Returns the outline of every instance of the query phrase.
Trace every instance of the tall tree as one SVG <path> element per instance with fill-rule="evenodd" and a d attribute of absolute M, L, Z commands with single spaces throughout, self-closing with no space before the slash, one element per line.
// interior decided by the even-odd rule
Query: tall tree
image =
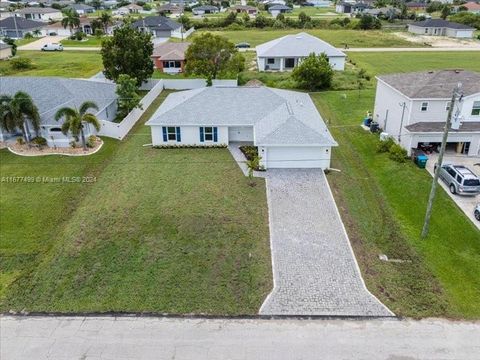
<path fill-rule="evenodd" d="M 240 54 L 232 43 L 222 36 L 214 35 L 210 33 L 206 33 L 195 37 L 191 44 L 188 48 L 185 55 L 186 61 L 186 73 L 191 74 L 204 76 L 208 79 L 216 79 L 218 75 L 235 75 L 244 70 L 245 64 L 245 58 Z"/>
<path fill-rule="evenodd" d="M 64 16 L 61 21 L 62 26 L 66 29 L 67 27 L 70 29 L 70 33 L 73 34 L 73 31 L 76 27 L 77 29 L 80 25 L 80 19 L 78 13 L 72 9 L 69 9 L 64 12 Z"/>
<path fill-rule="evenodd" d="M 114 30 L 113 36 L 105 38 L 102 43 L 102 47 L 101 51 L 104 68 L 104 74 L 106 78 L 116 82 L 121 74 L 126 74 L 137 80 L 137 86 L 139 86 L 153 74 L 154 66 L 151 56 L 153 52 L 153 44 L 151 40 L 151 34 L 137 30 L 127 23 L 121 27 Z"/>
<path fill-rule="evenodd" d="M 113 19 L 112 15 L 107 12 L 102 12 L 99 18 L 99 19 L 103 26 L 104 33 L 107 34 L 108 32 L 108 27 L 113 24 Z"/>
<path fill-rule="evenodd" d="M 19 91 L 14 96 L 2 95 L 0 97 L 0 127 L 4 130 L 10 132 L 20 129 L 24 139 L 29 144 L 31 135 L 29 127 L 29 123 L 32 125 L 37 135 L 40 127 L 40 117 L 38 109 L 29 94 Z"/>
<path fill-rule="evenodd" d="M 317 55 L 315 53 L 311 53 L 308 57 L 303 60 L 298 66 L 293 69 L 292 76 L 301 88 L 309 90 L 313 90 L 324 89 L 330 87 L 333 76 L 333 71 L 329 63 L 328 58 L 324 53 Z"/>
<path fill-rule="evenodd" d="M 61 127 L 63 135 L 66 135 L 70 132 L 75 137 L 81 136 L 82 144 L 84 149 L 87 150 L 84 128 L 85 123 L 93 125 L 98 132 L 100 128 L 100 123 L 96 116 L 89 111 L 90 109 L 94 109 L 98 111 L 98 107 L 93 101 L 87 101 L 82 103 L 79 109 L 76 108 L 64 107 L 58 110 L 55 115 L 55 120 L 58 121 L 63 118 L 64 122 Z"/>
<path fill-rule="evenodd" d="M 117 84 L 116 93 L 118 96 L 118 112 L 117 116 L 120 120 L 127 115 L 131 111 L 135 108 L 141 107 L 140 102 L 141 98 L 137 91 L 137 83 L 136 79 L 129 76 L 125 74 L 121 74 L 117 80 Z"/>

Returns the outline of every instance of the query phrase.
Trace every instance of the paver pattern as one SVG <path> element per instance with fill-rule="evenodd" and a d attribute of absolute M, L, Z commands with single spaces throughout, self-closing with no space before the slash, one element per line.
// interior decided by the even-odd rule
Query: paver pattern
<path fill-rule="evenodd" d="M 260 314 L 279 315 L 371 316 L 393 316 L 393 314 L 367 290 L 364 284 L 324 173 L 319 169 L 276 169 L 267 171 L 267 196 L 269 204 L 270 230 L 273 264 L 274 288 L 260 309 Z"/>

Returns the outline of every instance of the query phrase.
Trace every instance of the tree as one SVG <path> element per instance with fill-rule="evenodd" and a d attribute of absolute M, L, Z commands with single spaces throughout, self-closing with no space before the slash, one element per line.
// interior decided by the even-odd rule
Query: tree
<path fill-rule="evenodd" d="M 254 171 L 258 169 L 260 167 L 260 163 L 261 157 L 260 158 L 257 154 L 250 159 L 246 161 L 246 164 L 248 169 L 248 173 L 249 183 L 251 187 L 255 186 L 255 182 L 253 180 L 254 175 Z"/>
<path fill-rule="evenodd" d="M 14 39 L 13 39 L 9 37 L 6 37 L 2 40 L 6 43 L 5 44 L 12 46 L 11 47 L 12 56 L 15 56 L 17 52 L 17 45 Z"/>
<path fill-rule="evenodd" d="M 305 14 L 305 12 L 301 11 L 298 17 L 298 19 L 300 27 L 304 27 L 306 23 L 311 22 L 311 17 Z"/>
<path fill-rule="evenodd" d="M 78 28 L 80 24 L 80 20 L 79 16 L 74 10 L 70 9 L 64 12 L 64 16 L 61 21 L 62 26 L 66 29 L 68 26 L 72 35 L 73 33 L 73 29 Z"/>
<path fill-rule="evenodd" d="M 32 33 L 35 37 L 39 37 L 41 35 L 41 31 L 40 29 L 36 29 L 32 31 Z"/>
<path fill-rule="evenodd" d="M 106 78 L 116 82 L 121 74 L 126 74 L 137 80 L 137 86 L 139 86 L 149 78 L 153 74 L 154 66 L 151 56 L 153 52 L 153 44 L 151 40 L 151 34 L 134 29 L 128 22 L 121 27 L 114 30 L 113 36 L 105 38 L 102 42 L 102 47 L 101 51 L 104 69 L 103 72 Z"/>
<path fill-rule="evenodd" d="M 40 127 L 40 117 L 38 109 L 29 94 L 19 91 L 12 97 L 8 95 L 0 95 L 0 128 L 8 132 L 11 132 L 20 129 L 24 139 L 29 144 L 31 135 L 29 128 L 29 122 L 31 123 L 37 135 Z"/>
<path fill-rule="evenodd" d="M 185 30 L 189 29 L 191 25 L 191 21 L 189 17 L 184 14 L 182 14 L 177 20 L 182 26 L 181 31 L 182 39 L 181 39 L 183 43 L 183 34 Z"/>
<path fill-rule="evenodd" d="M 186 61 L 186 73 L 204 76 L 208 79 L 216 79 L 219 74 L 226 75 L 235 75 L 244 70 L 245 64 L 245 58 L 240 54 L 232 43 L 222 36 L 214 35 L 210 33 L 206 33 L 195 37 L 192 43 L 188 48 L 185 55 Z"/>
<path fill-rule="evenodd" d="M 441 12 L 441 17 L 444 21 L 451 13 L 451 7 L 447 4 L 446 4 L 442 7 Z"/>
<path fill-rule="evenodd" d="M 379 29 L 381 28 L 381 24 L 380 20 L 370 15 L 365 14 L 360 17 L 360 20 L 358 24 L 358 27 L 363 30 Z"/>
<path fill-rule="evenodd" d="M 99 18 L 100 21 L 103 27 L 104 33 L 107 34 L 108 32 L 108 28 L 111 24 L 112 26 L 113 20 L 112 15 L 106 12 L 102 12 Z"/>
<path fill-rule="evenodd" d="M 130 76 L 125 74 L 121 74 L 118 78 L 117 83 L 116 93 L 118 96 L 118 112 L 117 117 L 121 119 L 127 115 L 130 111 L 137 107 L 141 108 L 140 102 L 141 98 L 137 91 L 137 82 L 135 78 L 131 78 Z"/>
<path fill-rule="evenodd" d="M 64 122 L 61 127 L 62 132 L 65 136 L 70 132 L 76 139 L 80 134 L 84 151 L 87 147 L 84 131 L 84 124 L 92 124 L 98 132 L 100 128 L 100 123 L 96 116 L 88 111 L 90 109 L 94 109 L 98 111 L 98 106 L 94 102 L 86 101 L 81 104 L 79 109 L 76 108 L 64 107 L 58 110 L 55 115 L 55 120 L 58 121 L 63 118 Z"/>
<path fill-rule="evenodd" d="M 327 56 L 323 53 L 317 56 L 315 53 L 311 53 L 308 57 L 303 60 L 298 66 L 293 69 L 292 76 L 301 88 L 309 90 L 313 90 L 324 89 L 330 87 L 333 75 L 333 70 L 330 65 Z"/>

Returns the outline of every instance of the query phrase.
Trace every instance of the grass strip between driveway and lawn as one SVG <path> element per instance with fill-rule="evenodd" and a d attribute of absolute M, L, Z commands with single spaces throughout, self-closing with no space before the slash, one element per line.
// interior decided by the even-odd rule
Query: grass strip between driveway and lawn
<path fill-rule="evenodd" d="M 374 89 L 360 91 L 333 91 L 311 94 L 339 145 L 332 153 L 332 166 L 342 171 L 329 173 L 328 178 L 368 288 L 397 315 L 416 317 L 442 316 L 473 319 L 480 317 L 480 303 L 478 299 L 480 292 L 480 233 L 440 187 L 434 206 L 429 237 L 421 241 L 420 236 L 432 177 L 423 169 L 418 168 L 411 161 L 401 164 L 389 159 L 387 155 L 376 153 L 377 136 L 363 130 L 359 125 L 366 111 L 372 109 L 375 93 Z M 379 261 L 379 254 L 385 254 L 392 259 L 408 260 L 401 263 Z"/>
<path fill-rule="evenodd" d="M 128 137 L 122 142 L 109 140 L 96 156 L 73 159 L 62 157 L 21 158 L 1 150 L 1 176 L 51 176 L 96 175 L 96 182 L 89 184 L 1 184 L 2 196 L 2 226 L 6 240 L 2 241 L 3 285 L 2 310 L 53 311 L 65 312 L 112 311 L 223 314 L 255 314 L 272 286 L 272 282 L 265 184 L 263 179 L 255 179 L 256 186 L 251 187 L 227 149 L 157 149 L 143 146 L 151 141 L 149 128 L 143 125 L 167 95 L 166 90 L 147 111 Z"/>

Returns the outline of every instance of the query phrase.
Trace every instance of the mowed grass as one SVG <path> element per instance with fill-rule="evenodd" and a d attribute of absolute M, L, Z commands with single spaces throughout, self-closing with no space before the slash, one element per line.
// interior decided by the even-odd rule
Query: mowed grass
<path fill-rule="evenodd" d="M 339 143 L 339 147 L 334 149 L 332 156 L 332 166 L 342 172 L 331 172 L 328 177 L 368 288 L 397 315 L 418 317 L 441 316 L 472 319 L 480 317 L 480 304 L 478 300 L 480 292 L 480 233 L 455 205 L 443 190 L 439 189 L 435 202 L 429 237 L 422 241 L 420 237 L 431 180 L 426 170 L 420 169 L 410 162 L 399 164 L 389 159 L 387 155 L 376 153 L 377 136 L 364 131 L 359 125 L 366 111 L 372 109 L 375 95 L 373 88 L 360 91 L 338 92 L 334 91 L 312 94 L 313 99 L 328 122 L 333 135 Z M 401 263 L 386 263 L 378 259 L 379 254 L 385 254 L 390 258 L 408 261 Z"/>
<path fill-rule="evenodd" d="M 337 47 L 344 47 L 346 43 L 350 48 L 357 47 L 421 47 L 419 45 L 400 38 L 386 31 L 369 31 L 341 29 L 337 30 L 321 29 L 311 29 L 307 30 L 297 29 L 280 30 L 266 29 L 249 29 L 251 30 L 228 31 L 216 31 L 208 30 L 216 34 L 224 36 L 234 43 L 247 42 L 253 47 L 262 43 L 290 34 L 296 34 L 304 31 L 325 41 Z M 202 30 L 195 33 L 191 36 L 195 36 L 207 30 Z"/>
<path fill-rule="evenodd" d="M 437 52 L 362 52 L 347 52 L 348 59 L 352 60 L 357 66 L 365 69 L 370 74 L 374 75 L 405 72 L 445 69 L 466 69 L 474 71 L 480 71 L 480 51 L 474 51 L 442 52 Z"/>
<path fill-rule="evenodd" d="M 24 252 L 34 253 L 35 264 L 26 260 L 5 292 L 1 310 L 56 311 L 64 312 L 103 311 L 143 311 L 179 313 L 238 314 L 255 314 L 272 287 L 265 185 L 263 179 L 255 179 L 256 186 L 251 188 L 227 149 L 155 149 L 143 146 L 151 141 L 149 128 L 142 125 L 166 97 L 167 91 L 160 96 L 128 138 L 119 144 L 110 144 L 103 152 L 113 151 L 106 161 L 97 165 L 101 168 L 94 184 L 75 187 L 65 194 L 70 185 L 35 185 L 2 184 L 2 199 L 9 213 L 1 227 L 8 229 L 10 246 L 5 251 L 11 259 Z M 2 176 L 22 172 L 33 176 L 50 174 L 69 175 L 73 172 L 59 166 L 60 157 L 28 159 L 28 167 L 4 150 L 2 154 Z M 79 173 L 92 159 L 82 158 L 68 164 Z M 50 244 L 42 253 L 42 243 Z M 10 274 L 16 270 L 12 265 Z"/>
<path fill-rule="evenodd" d="M 95 51 L 74 51 L 52 52 L 28 51 L 18 51 L 17 56 L 24 58 L 28 58 L 32 60 L 33 68 L 26 70 L 16 70 L 12 68 L 9 61 L 0 61 L 0 76 L 56 76 L 74 78 L 88 78 L 94 75 L 103 69 L 102 61 L 100 53 Z"/>

